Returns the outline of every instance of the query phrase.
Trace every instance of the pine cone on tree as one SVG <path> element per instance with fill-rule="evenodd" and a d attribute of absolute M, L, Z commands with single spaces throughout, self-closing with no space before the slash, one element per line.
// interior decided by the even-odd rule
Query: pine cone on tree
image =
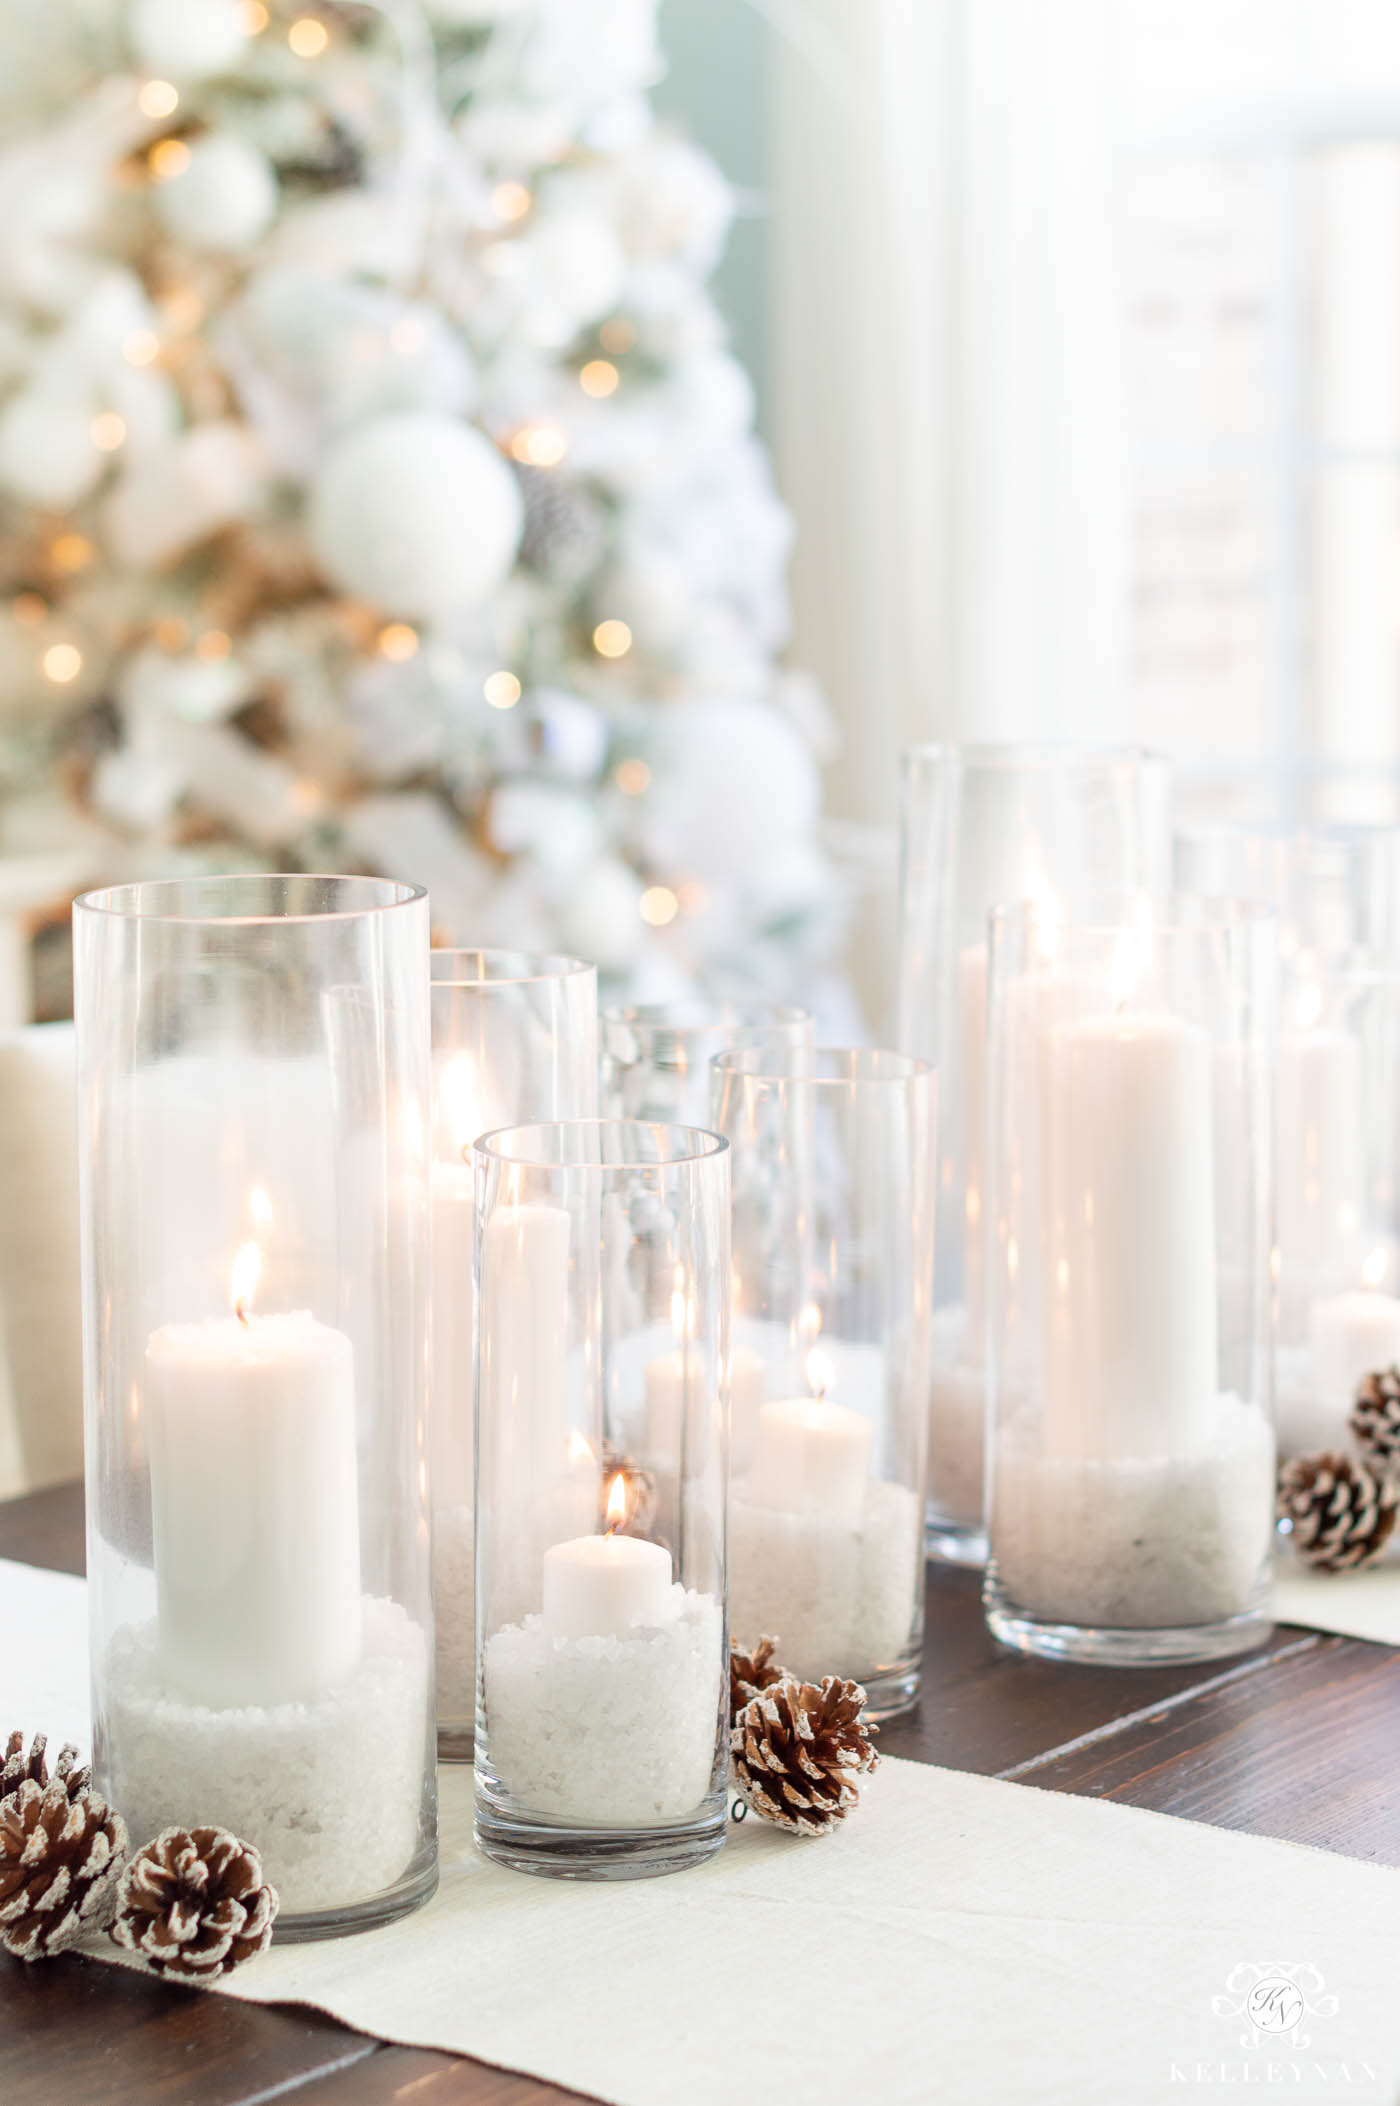
<path fill-rule="evenodd" d="M 1277 1502 L 1278 1517 L 1291 1523 L 1292 1542 L 1305 1562 L 1318 1569 L 1336 1571 L 1356 1569 L 1376 1559 L 1394 1531 L 1400 1494 L 1395 1483 L 1366 1464 L 1337 1451 L 1293 1457 L 1280 1471 Z"/>
<path fill-rule="evenodd" d="M 279 1906 L 276 1890 L 264 1882 L 259 1852 L 219 1827 L 201 1827 L 191 1831 L 169 1828 L 134 1856 L 122 1876 L 112 1937 L 117 1944 L 141 1957 L 155 1972 L 191 1982 L 211 1981 L 267 1948 Z"/>
<path fill-rule="evenodd" d="M 730 1649 L 730 1728 L 736 1724 L 744 1707 L 763 1691 L 788 1678 L 784 1669 L 773 1659 L 778 1640 L 764 1635 L 751 1652 L 745 1652 L 731 1636 Z"/>
<path fill-rule="evenodd" d="M 1350 1418 L 1350 1427 L 1367 1459 L 1388 1472 L 1400 1468 L 1400 1368 L 1394 1367 L 1366 1375 L 1359 1385 Z"/>
<path fill-rule="evenodd" d="M 105 1927 L 115 1910 L 117 1885 L 128 1847 L 124 1820 L 86 1786 L 87 1771 L 63 1766 L 74 1751 L 66 1749 L 59 1760 L 60 1773 L 47 1782 L 29 1773 L 0 1802 L 0 1944 L 16 1957 L 30 1962 L 64 1951 L 89 1930 Z M 6 1766 L 20 1755 L 12 1735 Z M 43 1749 L 39 1745 L 36 1759 L 43 1770 Z"/>
<path fill-rule="evenodd" d="M 734 1788 L 751 1811 L 800 1835 L 824 1835 L 849 1813 L 859 1801 L 860 1777 L 879 1761 L 871 1740 L 877 1729 L 863 1720 L 865 1691 L 859 1684 L 828 1675 L 819 1686 L 786 1678 L 759 1693 L 744 1706 L 730 1734 Z"/>
<path fill-rule="evenodd" d="M 6 1797 L 27 1779 L 43 1788 L 50 1782 L 46 1759 L 47 1735 L 36 1734 L 27 1755 L 24 1749 L 23 1734 L 17 1730 L 9 1735 L 0 1769 L 0 1799 Z M 64 1746 L 57 1760 L 54 1778 L 63 1783 L 71 1800 L 89 1787 L 90 1775 L 87 1766 L 77 1767 L 77 1749 L 70 1744 Z"/>

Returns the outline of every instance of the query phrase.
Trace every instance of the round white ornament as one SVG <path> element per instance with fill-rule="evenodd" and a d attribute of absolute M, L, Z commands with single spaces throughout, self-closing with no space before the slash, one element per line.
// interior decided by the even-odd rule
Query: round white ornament
<path fill-rule="evenodd" d="M 755 882 L 770 857 L 814 835 L 820 814 L 821 788 L 816 757 L 793 725 L 771 705 L 762 702 L 718 699 L 676 702 L 659 714 L 655 779 L 644 803 L 644 839 L 659 868 L 717 884 Z"/>
<path fill-rule="evenodd" d="M 0 487 L 24 503 L 64 509 L 80 501 L 96 483 L 104 460 L 91 437 L 93 410 L 89 404 L 28 389 L 12 397 L 0 412 Z"/>
<path fill-rule="evenodd" d="M 131 0 L 128 31 L 131 48 L 139 63 L 153 74 L 178 83 L 198 81 L 231 69 L 243 55 L 247 41 L 237 0 Z"/>
<path fill-rule="evenodd" d="M 637 874 L 618 858 L 607 855 L 574 880 L 556 915 L 556 939 L 566 951 L 594 962 L 603 972 L 622 972 L 630 965 L 642 943 L 645 931 L 639 908 L 643 888 Z"/>
<path fill-rule="evenodd" d="M 213 133 L 194 144 L 184 170 L 160 185 L 155 194 L 157 210 L 169 233 L 190 246 L 225 253 L 238 253 L 252 246 L 269 226 L 277 210 L 278 188 L 271 164 L 263 154 L 234 135 Z"/>
<path fill-rule="evenodd" d="M 331 583 L 388 611 L 432 620 L 479 602 L 503 581 L 515 560 L 524 520 L 517 481 L 492 444 L 473 426 L 446 416 L 407 413 L 375 417 L 333 447 L 314 477 L 308 501 L 308 528 L 316 560 Z"/>

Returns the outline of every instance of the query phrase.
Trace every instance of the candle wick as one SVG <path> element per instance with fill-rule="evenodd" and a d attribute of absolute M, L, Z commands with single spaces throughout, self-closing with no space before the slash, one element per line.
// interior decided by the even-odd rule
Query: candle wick
<path fill-rule="evenodd" d="M 246 1303 L 242 1298 L 235 1301 L 235 1313 L 239 1322 L 245 1328 L 249 1328 L 249 1320 Z"/>

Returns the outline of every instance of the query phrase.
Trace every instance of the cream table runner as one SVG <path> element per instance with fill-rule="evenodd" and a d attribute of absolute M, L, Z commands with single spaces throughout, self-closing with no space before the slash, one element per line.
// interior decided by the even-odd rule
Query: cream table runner
<path fill-rule="evenodd" d="M 384 2039 L 469 2053 L 626 2106 L 785 2106 L 785 2102 L 865 2099 L 878 2106 L 1133 2106 L 1205 2096 L 1273 2095 L 1394 2106 L 1400 2079 L 1400 1873 L 1320 1852 L 1022 1786 L 887 1759 L 856 1816 L 833 1838 L 801 1843 L 747 1821 L 718 1859 L 688 1875 L 611 1887 L 517 1877 L 485 1864 L 471 1846 L 471 1775 L 442 1769 L 442 1886 L 417 1915 L 360 1938 L 274 1950 L 229 1982 L 227 1993 L 254 2001 L 305 2001 Z M 14 1630 L 13 1603 L 50 1632 L 19 1667 L 5 1659 L 6 1716 L 33 1727 L 47 1706 L 81 1705 L 82 1661 L 73 1657 L 73 1582 L 0 1565 L 0 1627 Z"/>

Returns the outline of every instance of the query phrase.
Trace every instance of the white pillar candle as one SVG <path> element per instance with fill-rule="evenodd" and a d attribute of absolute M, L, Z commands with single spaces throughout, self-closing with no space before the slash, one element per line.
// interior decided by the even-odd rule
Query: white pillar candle
<path fill-rule="evenodd" d="M 1400 1299 L 1359 1288 L 1315 1303 L 1309 1311 L 1309 1346 L 1316 1389 L 1322 1399 L 1346 1411 L 1363 1376 L 1400 1362 Z"/>
<path fill-rule="evenodd" d="M 817 1399 L 791 1399 L 766 1402 L 760 1409 L 752 1502 L 784 1511 L 858 1522 L 865 1500 L 871 1437 L 870 1423 L 859 1414 L 840 1405 Z"/>
<path fill-rule="evenodd" d="M 731 1434 L 730 1463 L 731 1475 L 744 1475 L 752 1469 L 756 1457 L 759 1415 L 766 1397 L 766 1364 L 761 1355 L 746 1345 L 736 1343 L 731 1350 Z"/>
<path fill-rule="evenodd" d="M 658 1627 L 674 1619 L 671 1553 L 662 1545 L 611 1533 L 586 1536 L 559 1543 L 546 1550 L 543 1560 L 543 1617 L 546 1634 L 554 1638 L 621 1637 L 639 1626 Z"/>
<path fill-rule="evenodd" d="M 348 1671 L 360 1657 L 362 1624 L 353 1353 L 349 1338 L 304 1312 L 250 1317 L 242 1307 L 253 1284 L 248 1278 L 238 1297 L 239 1315 L 163 1326 L 148 1340 L 146 1395 L 160 1648 L 165 1671 L 186 1697 L 215 1706 L 267 1705 L 310 1700 Z"/>
<path fill-rule="evenodd" d="M 1208 1434 L 1218 1377 L 1210 1042 L 1205 1033 L 1168 1013 L 1116 1013 L 1060 1026 L 1051 1041 L 1047 1127 L 1046 1446 L 1052 1452 L 1104 1458 L 1190 1454 Z"/>
<path fill-rule="evenodd" d="M 437 1507 L 468 1505 L 473 1497 L 474 1411 L 473 1270 L 474 1176 L 465 1162 L 435 1162 L 431 1177 L 433 1243 L 431 1321 L 430 1451 L 434 1502 Z"/>
<path fill-rule="evenodd" d="M 1278 1076 L 1278 1241 L 1285 1268 L 1317 1270 L 1345 1259 L 1362 1226 L 1364 1188 L 1361 1049 L 1358 1040 L 1343 1030 L 1318 1027 L 1289 1034 L 1280 1042 Z"/>
<path fill-rule="evenodd" d="M 984 944 L 963 948 L 957 959 L 957 1002 L 960 1052 L 961 1130 L 963 1153 L 964 1274 L 965 1341 L 961 1357 L 979 1365 L 983 1359 L 985 1320 L 985 1246 L 987 1086 L 987 1000 L 988 954 Z"/>
<path fill-rule="evenodd" d="M 673 1472 L 680 1470 L 687 1413 L 698 1408 L 700 1361 L 693 1348 L 678 1346 L 647 1363 L 645 1374 L 644 1436 L 646 1457 L 656 1468 Z"/>

